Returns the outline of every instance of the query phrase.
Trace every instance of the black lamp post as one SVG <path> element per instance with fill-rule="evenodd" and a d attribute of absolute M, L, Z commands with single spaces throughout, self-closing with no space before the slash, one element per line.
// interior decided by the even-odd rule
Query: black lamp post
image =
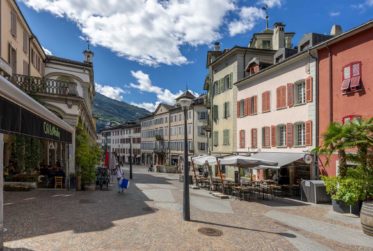
<path fill-rule="evenodd" d="M 190 221 L 190 208 L 189 187 L 189 175 L 188 154 L 188 135 L 187 126 L 188 114 L 188 110 L 192 102 L 195 97 L 188 91 L 185 91 L 181 96 L 176 99 L 178 105 L 182 108 L 184 115 L 184 181 L 183 202 L 183 219 L 186 221 Z"/>
<path fill-rule="evenodd" d="M 131 136 L 129 137 L 130 143 L 130 155 L 129 159 L 130 171 L 130 179 L 134 178 L 133 177 L 132 168 L 132 138 Z"/>

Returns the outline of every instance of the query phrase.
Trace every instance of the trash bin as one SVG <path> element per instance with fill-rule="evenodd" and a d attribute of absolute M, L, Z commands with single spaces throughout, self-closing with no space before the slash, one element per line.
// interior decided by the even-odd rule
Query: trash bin
<path fill-rule="evenodd" d="M 331 200 L 330 196 L 326 193 L 326 189 L 324 181 L 320 180 L 302 180 L 301 185 L 301 200 L 317 204 L 320 203 L 329 203 Z"/>
<path fill-rule="evenodd" d="M 193 183 L 193 176 L 191 175 L 189 175 L 189 184 L 192 185 Z M 179 175 L 179 180 L 180 182 L 184 182 L 184 175 Z"/>

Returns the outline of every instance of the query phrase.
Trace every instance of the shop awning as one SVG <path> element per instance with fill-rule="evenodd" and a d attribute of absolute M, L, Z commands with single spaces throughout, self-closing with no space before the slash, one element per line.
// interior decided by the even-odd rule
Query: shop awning
<path fill-rule="evenodd" d="M 218 162 L 217 161 L 215 156 L 207 155 L 202 155 L 204 156 L 193 157 L 192 159 L 195 164 L 199 165 L 203 165 L 207 162 L 210 165 L 214 165 Z"/>
<path fill-rule="evenodd" d="M 65 142 L 70 144 L 72 141 L 72 135 L 74 132 L 74 128 L 58 117 L 53 113 L 25 93 L 6 79 L 0 76 L 0 132 L 26 135 L 39 138 Z"/>
<path fill-rule="evenodd" d="M 306 153 L 295 153 L 275 152 L 262 152 L 252 155 L 252 157 L 269 161 L 273 161 L 278 163 L 277 166 L 274 166 L 260 165 L 254 168 L 257 169 L 278 169 L 286 165 L 303 158 L 305 154 Z"/>
<path fill-rule="evenodd" d="M 271 166 L 277 166 L 278 162 L 274 160 L 264 159 L 266 158 L 260 158 L 256 156 L 249 156 L 234 155 L 230 156 L 227 156 L 220 159 L 220 164 L 223 165 L 228 165 L 242 167 L 242 168 L 249 167 L 255 167 L 260 165 Z"/>

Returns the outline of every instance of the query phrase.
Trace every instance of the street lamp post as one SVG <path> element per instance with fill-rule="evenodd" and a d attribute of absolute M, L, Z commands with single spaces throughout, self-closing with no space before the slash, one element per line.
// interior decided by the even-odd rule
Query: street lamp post
<path fill-rule="evenodd" d="M 187 128 L 188 110 L 193 101 L 194 97 L 190 92 L 186 91 L 179 97 L 176 100 L 178 104 L 182 109 L 184 113 L 184 181 L 183 202 L 183 219 L 186 221 L 190 221 L 190 209 L 189 188 L 189 175 L 188 154 L 188 136 L 187 138 L 188 133 Z"/>
<path fill-rule="evenodd" d="M 130 156 L 129 160 L 130 170 L 130 179 L 134 178 L 133 177 L 132 168 L 132 138 L 131 136 L 129 137 L 130 143 Z"/>

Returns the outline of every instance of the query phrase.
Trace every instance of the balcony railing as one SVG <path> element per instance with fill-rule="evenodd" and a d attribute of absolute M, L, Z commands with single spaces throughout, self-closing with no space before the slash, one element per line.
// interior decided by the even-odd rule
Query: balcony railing
<path fill-rule="evenodd" d="M 24 75 L 19 75 L 17 74 L 12 76 L 10 80 L 17 86 L 25 92 L 29 94 L 46 94 L 62 96 L 77 96 L 77 90 L 76 83 L 59 80 L 49 79 L 30 76 Z"/>

